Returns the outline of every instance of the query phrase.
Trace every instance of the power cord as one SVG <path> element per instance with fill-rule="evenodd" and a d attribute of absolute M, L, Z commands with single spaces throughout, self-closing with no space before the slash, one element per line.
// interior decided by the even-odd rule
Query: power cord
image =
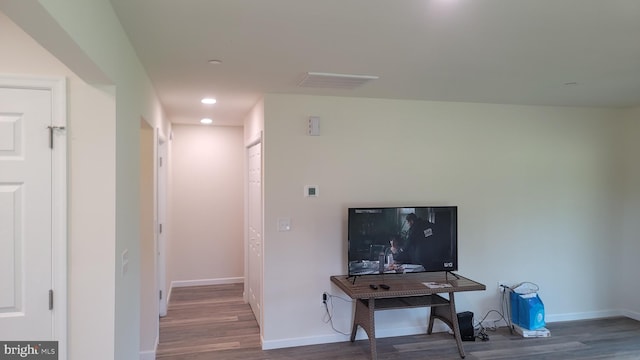
<path fill-rule="evenodd" d="M 501 310 L 508 315 L 506 320 L 503 315 L 503 317 L 501 317 L 505 320 L 507 327 L 508 327 L 511 334 L 513 334 L 514 330 L 513 325 L 511 320 L 512 318 L 511 313 L 510 298 L 510 294 L 513 290 L 510 287 L 504 286 L 504 290 L 502 293 L 501 306 Z"/>
<path fill-rule="evenodd" d="M 511 322 L 505 318 L 504 313 L 505 300 L 506 296 L 505 295 L 506 291 L 504 291 L 502 296 L 501 305 L 501 309 L 503 312 L 493 309 L 488 311 L 484 316 L 474 327 L 476 334 L 475 336 L 482 341 L 489 341 L 489 336 L 487 330 L 493 331 L 497 331 L 496 323 L 500 321 L 500 319 L 494 321 L 494 327 L 485 327 L 483 324 L 487 317 L 492 313 L 497 313 L 500 317 L 507 325 L 511 333 L 513 334 L 513 331 Z M 507 311 L 509 307 L 507 306 Z M 508 305 L 508 300 L 507 301 L 507 305 Z"/>
<path fill-rule="evenodd" d="M 516 290 L 522 291 L 523 294 L 538 292 L 540 287 L 536 284 L 531 282 L 525 281 L 513 286 L 499 285 L 502 287 L 501 306 L 501 312 L 497 310 L 492 310 L 488 311 L 478 324 L 473 327 L 477 332 L 476 336 L 483 341 L 490 340 L 486 331 L 489 330 L 496 331 L 497 329 L 496 322 L 500 321 L 500 319 L 494 321 L 494 327 L 485 327 L 483 323 L 489 315 L 494 312 L 499 314 L 500 318 L 505 322 L 511 334 L 514 334 L 514 325 L 511 320 L 511 316 L 510 297 L 512 292 L 516 292 Z M 505 312 L 508 316 L 504 316 Z"/>
<path fill-rule="evenodd" d="M 333 321 L 333 313 L 334 311 L 333 298 L 336 298 L 346 302 L 352 303 L 352 300 L 343 298 L 338 296 L 329 294 L 326 291 L 323 295 L 323 304 L 326 312 L 322 320 L 325 323 L 329 323 L 333 331 L 341 334 L 346 336 L 350 336 L 351 334 L 343 332 L 335 328 Z"/>

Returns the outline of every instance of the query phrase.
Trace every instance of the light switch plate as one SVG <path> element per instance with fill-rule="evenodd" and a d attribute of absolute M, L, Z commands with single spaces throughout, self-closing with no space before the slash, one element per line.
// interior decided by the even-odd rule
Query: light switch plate
<path fill-rule="evenodd" d="M 287 217 L 284 218 L 278 218 L 277 224 L 279 233 L 280 232 L 284 232 L 292 230 L 291 229 L 291 219 Z"/>

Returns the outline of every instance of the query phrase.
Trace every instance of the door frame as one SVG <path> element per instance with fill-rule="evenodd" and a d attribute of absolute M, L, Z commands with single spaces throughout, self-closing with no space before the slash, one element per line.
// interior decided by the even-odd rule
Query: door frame
<path fill-rule="evenodd" d="M 0 87 L 41 90 L 50 91 L 51 97 L 52 113 L 51 126 L 64 127 L 61 131 L 54 131 L 54 146 L 51 159 L 52 203 L 51 213 L 52 219 L 52 247 L 51 251 L 52 261 L 52 276 L 51 281 L 52 285 L 54 306 L 52 312 L 53 323 L 52 330 L 53 339 L 58 342 L 58 355 L 60 359 L 67 359 L 67 273 L 68 269 L 67 262 L 67 210 L 67 129 L 67 80 L 63 77 L 35 77 L 8 75 L 0 75 Z"/>
<path fill-rule="evenodd" d="M 156 176 L 156 233 L 157 259 L 156 276 L 158 284 L 158 289 L 162 295 L 159 299 L 159 317 L 163 317 L 167 315 L 167 301 L 168 293 L 166 283 L 166 254 L 167 228 L 167 207 L 168 163 L 167 140 L 161 133 L 160 129 L 156 128 L 156 167 L 155 165 Z M 162 225 L 162 231 L 159 230 Z"/>

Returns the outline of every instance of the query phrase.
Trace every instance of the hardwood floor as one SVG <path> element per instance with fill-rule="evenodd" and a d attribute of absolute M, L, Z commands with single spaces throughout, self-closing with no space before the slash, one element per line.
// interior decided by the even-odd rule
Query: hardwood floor
<path fill-rule="evenodd" d="M 245 360 L 249 359 L 274 360 L 305 360 L 338 359 L 370 360 L 368 340 L 317 345 L 262 351 L 260 345 L 258 325 L 248 305 L 242 301 L 242 284 L 173 288 L 167 316 L 160 320 L 160 340 L 156 359 L 161 360 Z M 525 338 L 511 334 L 507 328 L 501 328 L 494 332 L 488 331 L 489 341 L 464 342 L 467 360 L 518 359 L 593 359 L 605 359 L 640 360 L 640 322 L 626 318 L 612 318 L 547 324 L 552 336 L 547 338 Z M 455 342 L 450 334 L 437 333 L 432 335 L 417 335 L 377 339 L 378 360 L 460 359 Z"/>

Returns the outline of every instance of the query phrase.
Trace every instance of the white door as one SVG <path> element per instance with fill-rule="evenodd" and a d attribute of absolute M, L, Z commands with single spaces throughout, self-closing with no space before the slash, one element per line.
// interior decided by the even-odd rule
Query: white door
<path fill-rule="evenodd" d="M 262 191 L 261 177 L 262 179 L 261 164 L 262 160 L 261 153 L 261 143 L 257 143 L 248 149 L 248 177 L 249 181 L 248 188 L 248 234 L 249 238 L 248 255 L 248 292 L 249 302 L 259 326 L 262 325 L 261 309 L 262 295 L 263 264 L 262 231 Z"/>
<path fill-rule="evenodd" d="M 0 340 L 53 340 L 53 313 L 49 307 L 49 291 L 53 288 L 52 257 L 52 152 L 48 127 L 52 125 L 52 91 L 45 89 L 25 89 L 0 87 L 0 290 Z"/>

